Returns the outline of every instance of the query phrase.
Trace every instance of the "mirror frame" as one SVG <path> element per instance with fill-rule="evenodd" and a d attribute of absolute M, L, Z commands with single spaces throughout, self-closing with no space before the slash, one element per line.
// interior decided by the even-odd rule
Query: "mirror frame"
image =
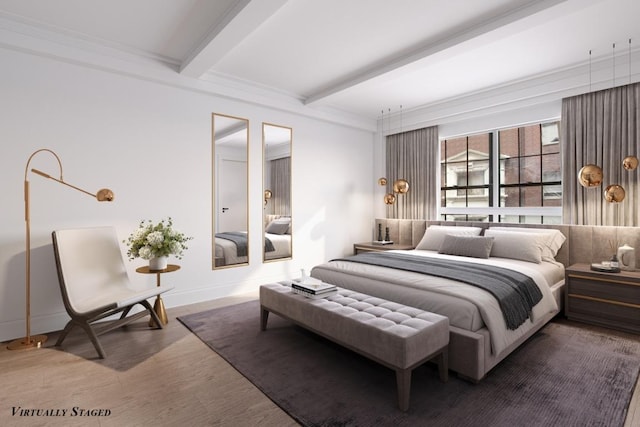
<path fill-rule="evenodd" d="M 249 120 L 245 118 L 216 113 L 212 113 L 212 151 L 211 164 L 212 170 L 211 179 L 212 189 L 211 187 L 212 217 L 212 251 L 211 255 L 212 269 L 215 270 L 249 265 L 249 254 L 250 250 L 249 239 L 249 146 Z M 245 226 L 245 230 L 228 230 L 231 231 L 246 231 L 247 238 L 246 242 L 247 246 L 247 250 L 246 261 L 230 264 L 225 263 L 224 258 L 216 257 L 216 236 L 220 220 L 218 216 L 217 208 L 220 194 L 216 191 L 221 179 L 218 175 L 220 172 L 218 165 L 219 157 L 216 148 L 216 118 L 229 121 L 236 120 L 244 124 L 245 137 L 244 144 L 244 157 L 246 162 L 245 175 L 246 184 L 244 205 L 246 222 Z M 230 126 L 226 129 L 218 129 L 224 133 L 221 138 L 225 138 L 243 130 L 239 127 L 235 131 L 233 126 Z M 227 240 L 232 245 L 234 245 L 233 241 Z"/>
<path fill-rule="evenodd" d="M 268 151 L 268 147 L 271 142 L 267 140 L 269 127 L 278 129 L 288 131 L 288 142 L 274 142 L 277 144 L 288 144 L 288 155 L 290 159 L 288 183 L 289 191 L 289 197 L 288 204 L 289 208 L 288 215 L 290 217 L 289 232 L 289 237 L 288 253 L 282 256 L 275 258 L 267 258 L 267 253 L 264 241 L 262 245 L 263 263 L 274 262 L 293 259 L 293 241 L 292 182 L 292 164 L 293 128 L 266 122 L 262 122 L 262 128 L 263 167 L 263 184 L 262 186 L 264 198 L 263 202 L 262 229 L 264 240 L 266 236 L 267 223 L 266 219 L 269 212 L 267 208 L 268 204 L 272 199 L 267 199 L 266 195 L 269 190 L 273 198 L 278 197 L 267 184 L 270 181 L 267 175 L 271 169 L 267 165 L 270 160 Z"/>

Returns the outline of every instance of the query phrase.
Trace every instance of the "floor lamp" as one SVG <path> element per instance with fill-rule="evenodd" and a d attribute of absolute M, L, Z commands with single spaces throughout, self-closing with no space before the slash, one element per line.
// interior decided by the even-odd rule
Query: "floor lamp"
<path fill-rule="evenodd" d="M 31 169 L 32 172 L 44 177 L 55 181 L 96 198 L 99 201 L 113 201 L 114 195 L 112 191 L 108 189 L 101 189 L 95 194 L 89 192 L 68 183 L 64 181 L 62 166 L 60 159 L 56 153 L 49 149 L 39 149 L 31 154 L 25 167 L 24 190 L 25 214 L 26 236 L 26 280 L 25 284 L 26 294 L 26 333 L 25 337 L 13 341 L 6 347 L 10 350 L 17 350 L 35 348 L 40 348 L 47 339 L 47 335 L 31 335 L 30 331 L 31 327 L 30 322 L 30 256 L 31 249 L 29 200 L 30 200 L 28 175 L 30 162 L 35 155 L 41 152 L 47 152 L 53 155 L 56 159 L 59 165 L 60 173 L 60 178 L 58 179 L 36 169 Z"/>

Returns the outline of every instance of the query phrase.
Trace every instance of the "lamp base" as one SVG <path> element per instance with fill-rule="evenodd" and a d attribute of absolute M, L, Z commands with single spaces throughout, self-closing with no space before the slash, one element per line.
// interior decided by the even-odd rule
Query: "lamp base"
<path fill-rule="evenodd" d="M 32 335 L 29 340 L 25 337 L 13 341 L 6 347 L 10 350 L 24 350 L 43 347 L 43 345 L 47 340 L 47 335 Z"/>

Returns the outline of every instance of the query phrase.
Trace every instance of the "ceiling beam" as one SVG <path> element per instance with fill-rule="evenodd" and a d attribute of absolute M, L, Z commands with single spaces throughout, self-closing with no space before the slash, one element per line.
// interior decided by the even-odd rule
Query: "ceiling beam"
<path fill-rule="evenodd" d="M 180 66 L 180 74 L 198 79 L 208 71 L 231 50 L 255 30 L 289 0 L 239 0 L 212 29 L 200 43 L 187 57 Z"/>
<path fill-rule="evenodd" d="M 507 12 L 460 31 L 456 31 L 449 35 L 434 42 L 427 43 L 415 50 L 393 58 L 387 58 L 379 63 L 356 72 L 335 83 L 308 96 L 304 101 L 305 105 L 317 103 L 335 94 L 367 81 L 391 72 L 405 66 L 427 58 L 445 50 L 449 49 L 541 11 L 567 1 L 568 0 L 542 0 L 540 1 L 530 1 L 523 6 Z"/>

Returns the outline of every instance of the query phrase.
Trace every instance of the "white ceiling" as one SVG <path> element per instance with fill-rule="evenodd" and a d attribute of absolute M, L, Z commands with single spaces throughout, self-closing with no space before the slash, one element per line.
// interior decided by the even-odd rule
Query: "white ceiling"
<path fill-rule="evenodd" d="M 588 60 L 590 49 L 594 58 L 612 56 L 614 42 L 619 52 L 640 46 L 640 0 L 228 0 L 0 0 L 0 18 L 100 46 L 158 59 L 174 68 L 176 73 L 199 80 L 219 76 L 296 99 L 309 106 L 329 107 L 374 119 L 388 109 L 411 109 L 575 66 Z"/>

